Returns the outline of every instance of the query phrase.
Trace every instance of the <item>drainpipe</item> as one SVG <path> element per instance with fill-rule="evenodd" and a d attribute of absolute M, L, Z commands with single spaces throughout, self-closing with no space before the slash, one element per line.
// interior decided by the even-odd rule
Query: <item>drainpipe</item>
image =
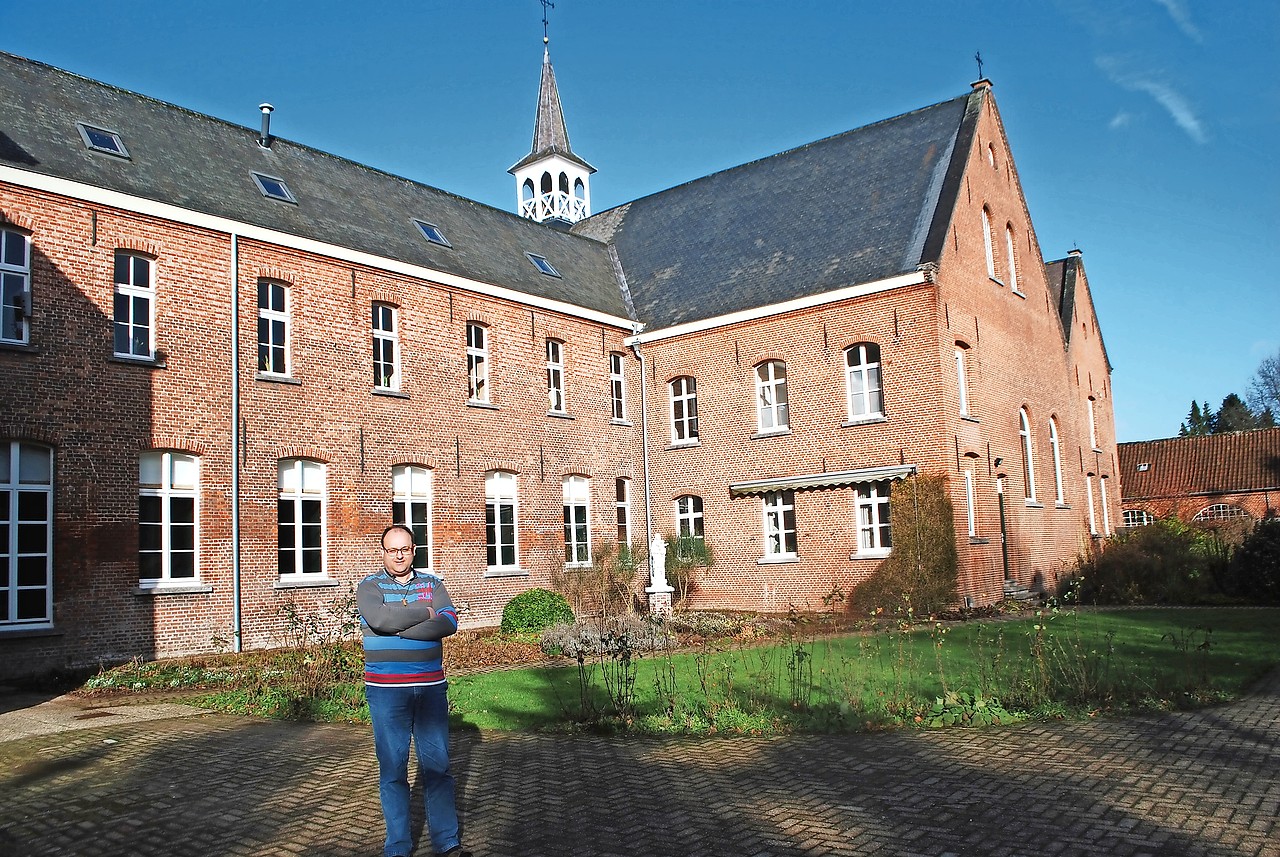
<path fill-rule="evenodd" d="M 243 649 L 241 606 L 241 570 L 240 491 L 239 475 L 241 454 L 240 432 L 239 345 L 239 253 L 238 234 L 231 233 L 231 259 L 232 263 L 231 282 L 231 403 L 232 438 L 231 447 L 232 460 L 231 479 L 233 609 L 233 652 L 240 653 Z"/>
<path fill-rule="evenodd" d="M 641 353 L 639 340 L 633 340 L 631 347 L 635 356 L 640 360 L 641 374 L 641 415 L 643 488 L 645 505 L 646 552 L 653 538 L 650 480 L 649 447 L 647 424 L 647 370 L 645 356 Z"/>

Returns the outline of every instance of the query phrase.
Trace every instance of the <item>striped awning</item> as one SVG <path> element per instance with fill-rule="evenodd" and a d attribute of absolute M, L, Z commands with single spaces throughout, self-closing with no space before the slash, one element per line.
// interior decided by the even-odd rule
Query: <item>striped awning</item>
<path fill-rule="evenodd" d="M 731 496 L 744 496 L 765 494 L 772 491 L 814 489 L 838 487 L 884 480 L 896 480 L 915 473 L 917 469 L 913 463 L 842 471 L 834 471 L 731 483 L 729 487 Z"/>

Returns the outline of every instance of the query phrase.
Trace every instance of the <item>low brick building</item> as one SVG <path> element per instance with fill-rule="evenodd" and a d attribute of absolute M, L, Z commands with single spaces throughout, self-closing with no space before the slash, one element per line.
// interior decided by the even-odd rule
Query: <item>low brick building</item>
<path fill-rule="evenodd" d="M 954 506 L 963 599 L 973 604 L 998 601 L 1007 585 L 1048 586 L 1093 537 L 1108 533 L 1119 501 L 1108 363 L 1079 253 L 1044 263 L 988 81 L 953 99 L 590 215 L 590 165 L 571 150 L 550 61 L 545 55 L 533 147 L 514 168 L 519 214 L 504 212 L 272 136 L 265 104 L 262 129 L 243 128 L 8 54 L 0 54 L 1 499 L 0 672 L 291 642 L 298 616 L 341 614 L 354 582 L 378 565 L 377 536 L 392 517 L 412 523 L 422 546 L 416 563 L 445 577 L 467 627 L 494 625 L 512 594 L 589 565 L 621 542 L 642 550 L 652 535 L 704 537 L 716 555 L 689 598 L 697 608 L 804 609 L 872 574 L 895 542 L 886 499 L 894 481 L 915 472 L 945 475 Z M 656 593 L 642 567 L 636 598 Z"/>

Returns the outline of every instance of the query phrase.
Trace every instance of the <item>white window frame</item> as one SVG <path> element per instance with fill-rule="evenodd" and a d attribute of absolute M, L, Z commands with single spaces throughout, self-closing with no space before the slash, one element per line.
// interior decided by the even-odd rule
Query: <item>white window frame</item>
<path fill-rule="evenodd" d="M 431 571 L 431 559 L 434 553 L 433 514 L 433 474 L 431 469 L 424 466 L 407 464 L 392 466 L 392 523 L 408 526 L 414 534 L 415 550 L 413 568 L 423 571 Z"/>
<path fill-rule="evenodd" d="M 0 341 L 12 344 L 28 344 L 30 337 L 30 319 L 32 308 L 30 262 L 31 241 L 29 236 L 23 232 L 9 228 L 0 228 Z M 10 335 L 10 318 L 14 327 L 14 335 Z"/>
<path fill-rule="evenodd" d="M 190 585 L 200 581 L 200 458 L 195 455 L 173 451 L 142 452 L 139 461 L 139 504 L 143 497 L 158 498 L 160 503 L 160 521 L 144 522 L 139 508 L 139 586 L 145 588 L 160 588 L 172 585 Z M 174 521 L 174 500 L 190 500 L 192 508 L 191 534 L 191 549 L 175 548 L 175 531 L 187 523 Z M 143 550 L 142 526 L 160 526 L 160 542 L 157 550 Z M 142 577 L 142 559 L 144 554 L 159 554 L 159 577 Z M 191 573 L 175 577 L 174 564 L 175 554 L 189 554 L 191 561 Z M 148 469 L 152 469 L 159 480 L 147 481 Z M 184 479 L 180 474 L 186 470 L 190 475 Z"/>
<path fill-rule="evenodd" d="M 1200 510 L 1192 519 L 1197 522 L 1205 521 L 1230 520 L 1252 518 L 1242 507 L 1226 503 L 1214 503 Z"/>
<path fill-rule="evenodd" d="M 612 351 L 609 355 L 609 373 L 611 412 L 611 421 L 616 422 L 627 422 L 626 395 L 625 359 L 623 354 Z"/>
<path fill-rule="evenodd" d="M 983 235 L 986 267 L 989 279 L 1002 284 L 997 275 L 994 252 L 994 240 L 990 212 L 985 205 L 981 210 L 981 216 Z"/>
<path fill-rule="evenodd" d="M 1126 528 L 1131 528 L 1150 525 L 1154 522 L 1155 518 L 1149 511 L 1141 509 L 1124 509 L 1122 512 L 1122 526 Z"/>
<path fill-rule="evenodd" d="M 289 504 L 292 509 L 292 522 L 280 521 L 279 508 L 277 514 L 278 544 L 278 570 L 281 581 L 310 580 L 327 577 L 327 519 L 326 472 L 324 464 L 308 459 L 293 458 L 278 460 L 278 497 L 281 504 Z M 308 524 L 305 520 L 306 504 L 318 503 L 319 524 Z M 304 535 L 312 529 L 319 529 L 318 547 L 308 547 Z M 319 556 L 319 569 L 305 571 L 308 557 Z M 285 547 L 283 536 L 287 530 L 291 530 L 291 546 Z M 291 554 L 290 563 L 292 571 L 286 571 L 285 554 Z"/>
<path fill-rule="evenodd" d="M 700 443 L 696 378 L 687 375 L 674 378 L 669 382 L 669 412 L 671 428 L 671 445 L 695 445 Z"/>
<path fill-rule="evenodd" d="M 786 560 L 798 558 L 797 530 L 794 489 L 767 492 L 762 498 L 762 509 L 764 553 L 764 560 Z"/>
<path fill-rule="evenodd" d="M 562 414 L 567 413 L 565 382 L 565 344 L 561 339 L 547 338 L 546 343 L 546 372 L 549 409 L 547 413 Z"/>
<path fill-rule="evenodd" d="M 488 328 L 484 325 L 477 322 L 469 322 L 466 326 L 466 352 L 468 383 L 468 401 L 475 403 L 490 403 L 489 378 L 489 361 Z"/>
<path fill-rule="evenodd" d="M 1094 495 L 1093 497 L 1094 485 L 1094 478 L 1093 474 L 1086 474 L 1085 480 L 1086 484 L 1087 509 L 1088 521 L 1090 535 L 1098 535 L 1097 521 L 1096 517 Z"/>
<path fill-rule="evenodd" d="M 955 348 L 955 359 L 958 389 L 959 415 L 964 416 L 970 416 L 966 361 L 966 355 L 967 347 L 957 344 Z"/>
<path fill-rule="evenodd" d="M 1101 502 L 1102 522 L 1102 533 L 1107 536 L 1111 535 L 1111 528 L 1109 516 L 1109 509 L 1107 497 L 1107 486 L 1108 478 L 1105 474 L 1100 476 L 1098 481 L 1099 487 L 1099 494 Z"/>
<path fill-rule="evenodd" d="M 972 469 L 964 469 L 963 476 L 966 506 L 967 529 L 969 538 L 977 538 L 976 515 L 976 501 L 975 478 Z"/>
<path fill-rule="evenodd" d="M 698 538 L 705 538 L 704 502 L 702 496 L 689 494 L 674 498 L 674 512 L 676 524 L 676 533 L 678 537 L 691 536 Z"/>
<path fill-rule="evenodd" d="M 1007 268 L 1006 275 L 1008 280 L 1008 284 L 1013 292 L 1019 292 L 1018 285 L 1017 267 L 1015 257 L 1015 237 L 1011 223 L 1006 225 L 1005 235 L 1006 243 Z"/>
<path fill-rule="evenodd" d="M 1050 416 L 1049 423 L 1049 440 L 1051 449 L 1055 487 L 1055 503 L 1059 506 L 1066 506 L 1065 500 L 1061 461 L 1061 443 L 1056 418 Z"/>
<path fill-rule="evenodd" d="M 292 290 L 288 284 L 270 279 L 260 279 L 258 283 L 258 374 L 279 377 L 290 377 L 292 373 L 291 346 L 292 330 L 291 318 Z M 277 290 L 282 297 L 283 309 L 273 306 Z M 276 355 L 282 356 L 283 371 L 276 370 Z M 267 306 L 263 306 L 264 288 L 266 292 Z M 264 366 L 264 348 L 267 358 Z M 281 341 L 276 340 L 279 331 Z"/>
<path fill-rule="evenodd" d="M 590 523 L 590 480 L 581 476 L 567 476 L 562 481 L 564 548 L 566 568 L 581 568 L 590 567 L 592 563 Z"/>
<path fill-rule="evenodd" d="M 884 394 L 881 357 L 881 350 L 878 344 L 873 342 L 858 342 L 844 349 L 847 416 L 850 422 L 882 419 L 884 415 Z"/>
<path fill-rule="evenodd" d="M 632 528 L 631 517 L 631 479 L 619 477 L 615 481 L 615 512 L 617 531 L 617 539 L 619 548 L 630 546 Z"/>
<path fill-rule="evenodd" d="M 1089 433 L 1090 443 L 1092 450 L 1099 450 L 1096 427 L 1095 396 L 1089 396 L 1086 401 L 1087 413 L 1087 418 Z"/>
<path fill-rule="evenodd" d="M 858 530 L 857 555 L 861 557 L 883 557 L 889 555 L 892 549 L 892 534 L 889 502 L 890 482 L 859 483 L 854 489 L 856 518 L 855 522 Z"/>
<path fill-rule="evenodd" d="M 516 474 L 505 471 L 490 471 L 485 478 L 486 526 L 486 566 L 489 573 L 519 571 L 519 533 L 518 484 Z M 510 524 L 503 523 L 503 511 L 510 509 Z M 511 562 L 502 562 L 505 551 L 510 553 Z M 505 538 L 504 532 L 508 528 L 510 532 L 510 539 Z"/>
<path fill-rule="evenodd" d="M 762 434 L 786 432 L 790 430 L 786 363 L 780 360 L 769 360 L 756 365 L 755 370 L 756 404 L 758 432 Z"/>
<path fill-rule="evenodd" d="M 1023 406 L 1019 411 L 1019 435 L 1022 449 L 1023 465 L 1024 487 L 1026 494 L 1026 504 L 1033 505 L 1038 503 L 1035 480 L 1034 467 L 1034 446 L 1029 413 Z"/>
<path fill-rule="evenodd" d="M 371 323 L 373 354 L 374 388 L 389 391 L 400 391 L 401 382 L 401 352 L 398 333 L 399 309 L 391 304 L 383 302 L 373 302 Z"/>
<path fill-rule="evenodd" d="M 125 250 L 116 250 L 113 256 L 114 301 L 113 312 L 113 345 L 115 357 L 148 360 L 154 359 L 156 346 L 156 261 L 148 256 Z M 146 336 L 145 351 L 138 351 L 139 343 L 134 342 L 140 331 Z M 138 283 L 138 262 L 145 263 L 145 282 Z M 122 351 L 118 344 L 121 329 L 125 334 L 125 347 Z M 126 267 L 124 281 L 120 277 L 122 259 Z M 139 300 L 145 303 L 141 312 L 137 312 Z M 120 303 L 123 298 L 125 305 L 123 319 Z"/>
<path fill-rule="evenodd" d="M 52 628 L 53 588 L 52 562 L 53 544 L 54 450 L 47 446 L 19 441 L 0 443 L 0 455 L 5 456 L 4 466 L 0 473 L 0 502 L 5 504 L 4 512 L 8 523 L 8 540 L 0 544 L 0 563 L 8 573 L 0 582 L 0 597 L 6 602 L 0 629 L 17 628 Z M 23 594 L 43 591 L 41 614 L 17 618 Z M 35 494 L 43 497 L 43 516 L 38 519 L 20 514 L 23 494 Z M 23 526 L 44 526 L 45 538 L 38 546 L 28 542 L 23 550 L 18 536 Z M 42 582 L 35 584 L 19 574 L 20 566 L 27 565 L 29 574 L 31 566 L 38 565 L 42 557 L 44 566 Z"/>

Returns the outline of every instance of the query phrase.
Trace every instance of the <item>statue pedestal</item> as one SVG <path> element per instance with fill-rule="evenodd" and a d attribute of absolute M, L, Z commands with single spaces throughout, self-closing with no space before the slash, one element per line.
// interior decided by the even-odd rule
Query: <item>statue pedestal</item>
<path fill-rule="evenodd" d="M 674 590 L 671 586 L 661 587 L 649 586 L 645 590 L 648 596 L 649 609 L 651 614 L 656 615 L 669 616 L 672 612 L 672 594 Z"/>
<path fill-rule="evenodd" d="M 666 542 L 656 533 L 649 544 L 650 584 L 645 590 L 649 597 L 649 609 L 652 614 L 668 616 L 672 613 L 672 594 L 675 590 L 667 583 L 665 571 Z"/>

